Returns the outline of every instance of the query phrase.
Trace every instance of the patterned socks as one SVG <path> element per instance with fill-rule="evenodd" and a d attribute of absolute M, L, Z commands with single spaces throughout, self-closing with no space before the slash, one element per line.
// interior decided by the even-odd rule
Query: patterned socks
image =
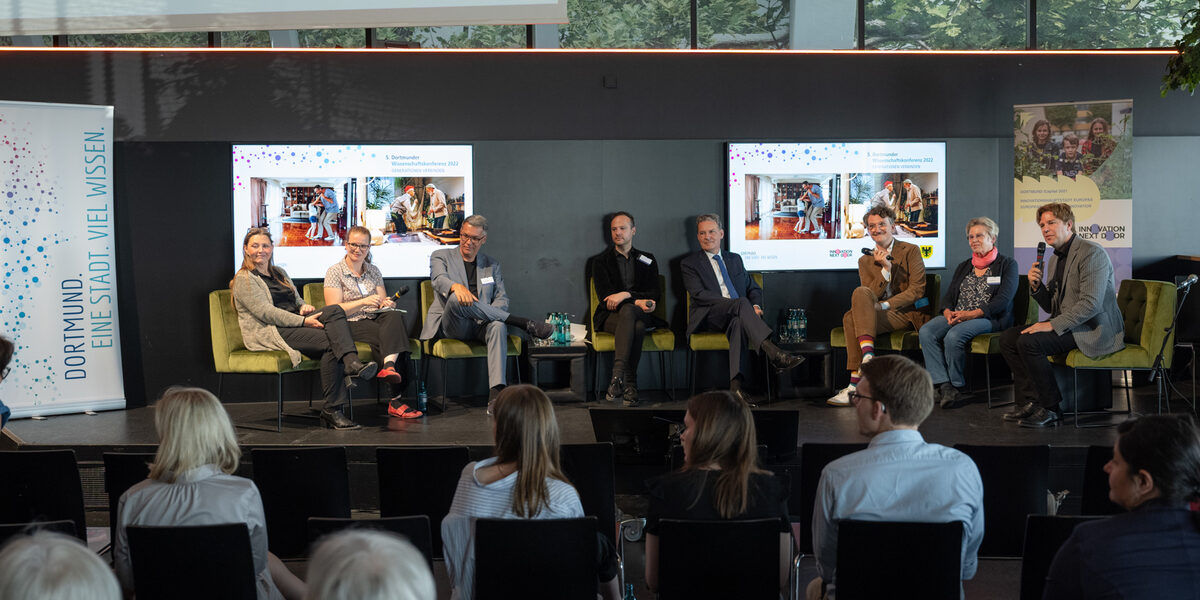
<path fill-rule="evenodd" d="M 870 335 L 862 335 L 857 338 L 857 340 L 861 350 L 863 363 L 867 362 L 873 358 L 874 354 L 874 338 Z"/>

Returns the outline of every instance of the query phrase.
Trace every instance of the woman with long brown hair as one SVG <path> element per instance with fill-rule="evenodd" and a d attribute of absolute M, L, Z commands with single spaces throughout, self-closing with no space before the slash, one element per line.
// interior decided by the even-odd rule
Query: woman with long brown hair
<path fill-rule="evenodd" d="M 359 359 L 346 319 L 346 312 L 339 306 L 330 306 L 318 312 L 313 306 L 303 302 L 292 281 L 283 269 L 273 264 L 273 241 L 267 228 L 251 228 L 244 237 L 242 264 L 231 282 L 233 304 L 238 316 L 239 325 L 246 348 L 252 350 L 282 350 L 288 353 L 294 367 L 302 361 L 302 353 L 321 357 L 321 375 L 324 403 L 320 417 L 323 424 L 338 430 L 358 429 L 357 425 L 343 414 L 342 407 L 350 400 L 348 388 L 354 386 L 356 378 L 367 379 L 375 376 L 378 366 L 373 362 L 363 364 Z"/>
<path fill-rule="evenodd" d="M 787 503 L 788 492 L 774 475 L 758 466 L 756 431 L 749 405 L 728 391 L 712 391 L 689 398 L 680 439 L 684 453 L 684 464 L 681 469 L 651 481 L 649 485 L 650 505 L 646 524 L 645 573 L 647 584 L 651 590 L 657 590 L 658 554 L 658 526 L 661 518 L 696 520 L 732 520 L 780 518 L 780 588 L 786 587 L 791 545 Z"/>

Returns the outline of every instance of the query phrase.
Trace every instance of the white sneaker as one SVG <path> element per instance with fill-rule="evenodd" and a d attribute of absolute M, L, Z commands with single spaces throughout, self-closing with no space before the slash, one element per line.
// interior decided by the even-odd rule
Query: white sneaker
<path fill-rule="evenodd" d="M 823 230 L 822 229 L 819 233 L 819 239 L 827 239 L 827 233 Z"/>
<path fill-rule="evenodd" d="M 849 394 L 855 390 L 855 386 L 848 386 L 841 390 L 834 396 L 826 400 L 828 405 L 833 406 L 840 406 L 838 407 L 850 406 Z"/>

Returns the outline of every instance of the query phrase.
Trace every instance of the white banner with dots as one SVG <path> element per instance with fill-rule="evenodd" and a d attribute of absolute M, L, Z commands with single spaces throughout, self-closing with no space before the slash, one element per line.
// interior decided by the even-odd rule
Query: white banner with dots
<path fill-rule="evenodd" d="M 118 322 L 112 177 L 113 106 L 0 102 L 0 161 L 5 167 L 0 174 L 0 196 L 3 200 L 2 265 L 4 275 L 0 298 L 1 333 L 14 342 L 15 352 L 0 393 L 16 418 L 125 408 Z"/>

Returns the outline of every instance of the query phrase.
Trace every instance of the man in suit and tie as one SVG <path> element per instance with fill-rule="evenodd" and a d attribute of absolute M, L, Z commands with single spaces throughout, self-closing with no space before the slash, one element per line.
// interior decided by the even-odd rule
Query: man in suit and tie
<path fill-rule="evenodd" d="M 1038 208 L 1038 223 L 1045 242 L 1054 249 L 1047 265 L 1052 280 L 1044 284 L 1042 263 L 1035 263 L 1028 272 L 1031 296 L 1051 317 L 1028 327 L 1017 326 L 1002 332 L 1000 339 L 1000 351 L 1013 373 L 1016 407 L 1002 418 L 1018 422 L 1022 426 L 1040 428 L 1054 425 L 1059 419 L 1058 406 L 1062 398 L 1047 356 L 1064 353 L 1077 348 L 1086 356 L 1093 358 L 1117 352 L 1124 347 L 1123 318 L 1116 303 L 1112 264 L 1105 250 L 1097 243 L 1074 236 L 1075 217 L 1069 204 L 1051 203 Z"/>
<path fill-rule="evenodd" d="M 634 248 L 632 244 L 636 229 L 633 216 L 629 212 L 621 211 L 614 214 L 610 220 L 610 234 L 613 245 L 592 259 L 592 278 L 599 303 L 596 307 L 593 321 L 597 329 L 614 334 L 614 353 L 612 377 L 606 393 L 606 401 L 622 399 L 624 406 L 635 406 L 639 403 L 637 389 L 637 370 L 644 337 L 648 328 L 665 327 L 665 323 L 653 315 L 656 304 L 661 295 L 658 266 L 653 254 Z"/>
<path fill-rule="evenodd" d="M 720 250 L 725 233 L 716 214 L 704 214 L 696 217 L 697 237 L 702 250 L 686 256 L 681 262 L 681 273 L 684 285 L 691 298 L 691 309 L 688 318 L 687 332 L 706 331 L 723 331 L 729 341 L 729 371 L 730 391 L 750 404 L 742 389 L 744 368 L 742 362 L 743 342 L 750 348 L 764 353 L 777 369 L 786 370 L 798 365 L 805 359 L 784 352 L 769 340 L 771 329 L 762 319 L 762 290 L 746 271 L 742 259 L 738 254 Z"/>
<path fill-rule="evenodd" d="M 870 209 L 863 218 L 864 225 L 875 244 L 870 255 L 861 256 L 858 261 L 860 284 L 851 294 L 851 308 L 842 316 L 847 353 L 847 367 L 850 371 L 850 384 L 826 401 L 833 406 L 850 406 L 850 394 L 854 392 L 860 377 L 860 366 L 874 357 L 874 342 L 876 334 L 910 328 L 916 331 L 930 319 L 932 310 L 925 295 L 925 270 L 919 247 L 915 245 L 894 239 L 896 214 L 888 207 L 877 206 Z"/>
<path fill-rule="evenodd" d="M 553 330 L 550 324 L 512 315 L 508 312 L 509 300 L 506 293 L 499 263 L 491 257 L 478 251 L 487 239 L 488 222 L 482 215 L 472 215 L 465 220 L 460 231 L 460 243 L 457 249 L 448 248 L 435 251 L 430 258 L 430 275 L 434 297 L 421 333 L 421 339 L 426 340 L 442 337 L 463 340 L 486 341 L 489 382 L 489 413 L 495 396 L 506 384 L 506 366 L 507 324 L 524 330 L 532 336 L 544 339 L 549 337 Z"/>

